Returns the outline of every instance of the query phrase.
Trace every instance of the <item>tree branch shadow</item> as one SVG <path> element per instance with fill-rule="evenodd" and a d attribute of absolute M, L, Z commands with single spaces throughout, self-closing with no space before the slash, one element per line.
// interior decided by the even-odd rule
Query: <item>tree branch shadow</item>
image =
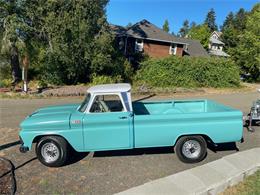
<path fill-rule="evenodd" d="M 19 139 L 18 141 L 11 142 L 0 146 L 0 151 L 6 149 L 20 144 L 21 143 Z"/>
<path fill-rule="evenodd" d="M 10 175 L 11 173 L 11 177 L 12 179 L 10 180 L 11 184 L 10 194 L 15 194 L 17 189 L 17 183 L 15 173 L 16 170 L 28 164 L 36 159 L 36 157 L 33 158 L 23 163 L 18 166 L 15 167 L 12 161 L 8 159 L 1 157 L 1 158 L 10 163 L 11 167 L 10 170 L 4 173 L 0 176 L 0 180 L 6 176 Z"/>

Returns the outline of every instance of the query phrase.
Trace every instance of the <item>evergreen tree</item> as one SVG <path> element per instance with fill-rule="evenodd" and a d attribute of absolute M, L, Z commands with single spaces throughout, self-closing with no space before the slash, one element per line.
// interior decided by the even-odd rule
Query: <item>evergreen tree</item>
<path fill-rule="evenodd" d="M 189 28 L 189 21 L 187 20 L 186 19 L 183 23 L 183 25 L 181 29 L 180 29 L 178 34 L 180 37 L 184 37 L 188 34 Z"/>
<path fill-rule="evenodd" d="M 224 48 L 228 53 L 232 55 L 233 49 L 231 48 L 236 48 L 239 43 L 239 37 L 244 31 L 246 27 L 246 19 L 247 15 L 244 9 L 242 7 L 235 15 L 231 12 L 229 13 L 224 22 L 222 28 L 222 34 L 221 38 L 222 40 L 225 44 Z"/>
<path fill-rule="evenodd" d="M 227 16 L 224 22 L 223 23 L 221 30 L 223 31 L 225 28 L 228 28 L 232 26 L 233 24 L 234 26 L 234 16 L 233 12 L 230 12 Z"/>
<path fill-rule="evenodd" d="M 192 21 L 190 25 L 190 28 L 192 28 L 196 26 L 196 22 Z"/>
<path fill-rule="evenodd" d="M 246 21 L 247 13 L 242 7 L 236 14 L 234 19 L 233 24 L 236 29 L 240 31 L 244 30 L 246 27 Z"/>
<path fill-rule="evenodd" d="M 215 12 L 213 8 L 211 8 L 209 12 L 207 14 L 204 24 L 206 24 L 210 30 L 211 32 L 219 30 L 218 29 L 218 28 L 215 21 L 216 20 L 216 16 Z"/>
<path fill-rule="evenodd" d="M 130 22 L 126 25 L 126 28 L 130 28 L 133 24 Z"/>
<path fill-rule="evenodd" d="M 163 30 L 168 33 L 170 29 L 169 27 L 169 23 L 167 19 L 166 19 L 163 25 Z"/>

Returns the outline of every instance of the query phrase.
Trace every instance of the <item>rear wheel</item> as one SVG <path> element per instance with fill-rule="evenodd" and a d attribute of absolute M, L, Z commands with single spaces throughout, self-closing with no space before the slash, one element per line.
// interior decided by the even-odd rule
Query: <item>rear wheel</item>
<path fill-rule="evenodd" d="M 36 154 L 39 161 L 43 164 L 49 167 L 58 167 L 63 165 L 66 161 L 67 157 L 68 145 L 66 141 L 62 137 L 56 136 L 47 136 L 40 139 L 36 146 Z"/>
<path fill-rule="evenodd" d="M 202 136 L 183 136 L 185 137 L 181 137 L 177 142 L 175 147 L 175 151 L 178 157 L 182 162 L 189 163 L 196 163 L 201 161 L 206 157 L 207 151 L 207 146 L 206 142 Z"/>

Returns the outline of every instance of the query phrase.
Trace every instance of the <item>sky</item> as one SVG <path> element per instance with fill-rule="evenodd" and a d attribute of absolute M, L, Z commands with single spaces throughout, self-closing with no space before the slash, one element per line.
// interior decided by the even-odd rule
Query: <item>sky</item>
<path fill-rule="evenodd" d="M 129 23 L 133 24 L 142 20 L 145 19 L 149 21 L 159 27 L 161 28 L 166 18 L 169 22 L 170 28 L 170 32 L 174 31 L 176 34 L 182 26 L 184 20 L 187 19 L 191 22 L 193 21 L 199 24 L 204 22 L 207 13 L 212 7 L 216 13 L 216 22 L 218 26 L 222 25 L 225 19 L 229 12 L 237 12 L 241 7 L 248 11 L 259 1 L 255 0 L 110 0 L 110 1 L 107 7 L 107 16 L 108 22 L 113 24 L 125 26 Z"/>

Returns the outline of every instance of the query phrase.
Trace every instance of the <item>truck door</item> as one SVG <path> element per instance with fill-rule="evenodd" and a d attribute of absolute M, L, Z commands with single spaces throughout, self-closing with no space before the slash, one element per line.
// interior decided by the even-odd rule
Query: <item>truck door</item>
<path fill-rule="evenodd" d="M 132 129 L 132 114 L 126 111 L 126 109 L 122 101 L 122 97 L 118 94 L 108 94 L 106 95 L 95 95 L 89 110 L 85 115 L 83 121 L 84 143 L 86 151 L 91 151 L 120 149 L 124 149 L 131 148 L 133 144 L 132 137 L 133 130 Z"/>

